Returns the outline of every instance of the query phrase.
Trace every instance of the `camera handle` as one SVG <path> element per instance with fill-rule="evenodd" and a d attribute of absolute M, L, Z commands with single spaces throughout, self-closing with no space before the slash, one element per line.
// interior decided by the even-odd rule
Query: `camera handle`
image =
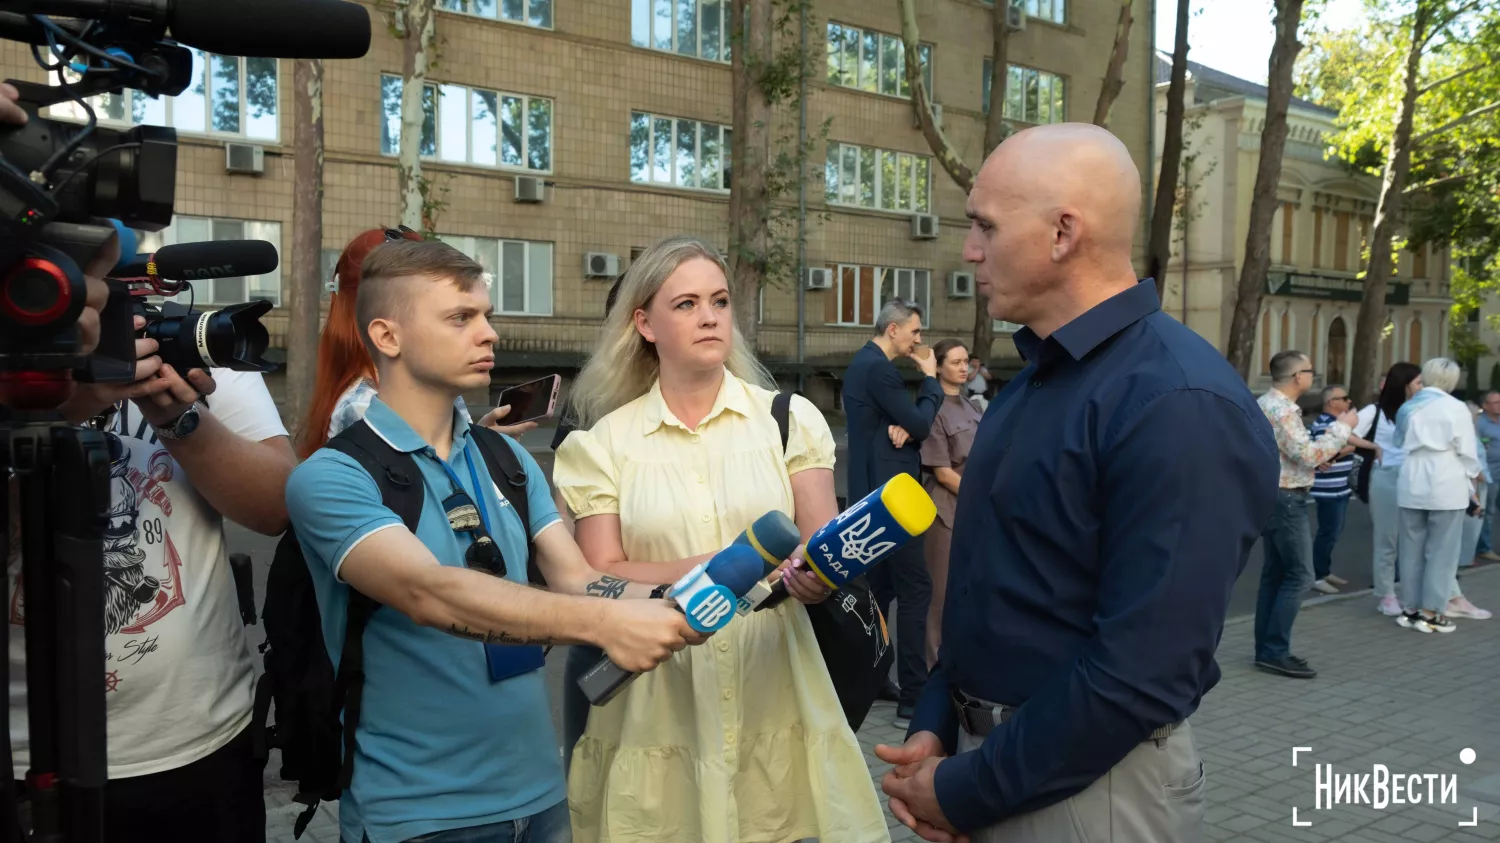
<path fill-rule="evenodd" d="M 26 837 L 20 818 L 10 824 L 6 836 L 32 843 L 100 843 L 103 838 L 103 790 L 106 779 L 105 663 L 103 593 L 103 538 L 109 499 L 109 449 L 103 433 L 66 425 L 53 412 L 15 415 L 0 423 L 0 468 L 11 468 L 19 479 L 23 598 L 7 611 L 25 607 L 27 703 L 30 764 L 26 779 L 30 834 Z M 8 482 L 0 492 L 2 548 L 9 548 L 10 487 Z M 0 627 L 0 649 L 9 650 L 10 617 Z M 0 665 L 0 679 L 9 684 L 9 660 Z M 12 768 L 0 771 L 9 786 Z M 7 814 L 15 804 L 7 799 Z"/>

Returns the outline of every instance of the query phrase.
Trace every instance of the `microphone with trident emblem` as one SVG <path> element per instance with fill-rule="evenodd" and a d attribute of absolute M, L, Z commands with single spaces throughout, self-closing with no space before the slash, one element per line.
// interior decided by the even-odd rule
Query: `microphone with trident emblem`
<path fill-rule="evenodd" d="M 936 518 L 936 507 L 930 496 L 913 477 L 906 474 L 899 474 L 876 489 L 813 534 L 806 545 L 805 560 L 809 568 L 829 587 L 836 590 L 862 575 L 872 566 L 927 530 Z M 788 595 L 785 584 L 778 580 L 768 597 L 755 607 L 755 611 L 772 608 L 786 599 Z"/>

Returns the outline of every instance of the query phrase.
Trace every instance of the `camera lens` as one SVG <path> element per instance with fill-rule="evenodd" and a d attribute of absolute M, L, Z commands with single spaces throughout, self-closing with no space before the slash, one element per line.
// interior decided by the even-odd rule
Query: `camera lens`
<path fill-rule="evenodd" d="M 272 308 L 269 301 L 259 300 L 234 305 L 209 313 L 187 310 L 178 305 L 165 305 L 160 316 L 149 315 L 144 335 L 159 342 L 159 354 L 163 362 L 182 372 L 190 369 L 216 367 L 240 371 L 271 372 L 275 367 L 261 358 L 269 343 L 269 334 L 258 319 Z"/>

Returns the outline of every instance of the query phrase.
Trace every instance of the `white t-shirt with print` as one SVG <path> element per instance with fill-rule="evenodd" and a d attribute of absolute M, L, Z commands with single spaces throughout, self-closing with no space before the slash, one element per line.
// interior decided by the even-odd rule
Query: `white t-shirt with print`
<path fill-rule="evenodd" d="M 244 730 L 252 718 L 253 668 L 227 557 L 221 516 L 201 497 L 134 405 L 126 402 L 106 434 L 110 449 L 110 514 L 105 536 L 107 771 L 111 780 L 178 769 L 218 750 Z M 234 433 L 256 442 L 287 434 L 261 374 L 212 369 L 217 388 L 205 401 L 207 411 Z M 16 779 L 23 777 L 29 765 L 25 678 L 24 601 L 18 545 L 13 538 L 9 565 L 10 671 L 10 722 Z"/>

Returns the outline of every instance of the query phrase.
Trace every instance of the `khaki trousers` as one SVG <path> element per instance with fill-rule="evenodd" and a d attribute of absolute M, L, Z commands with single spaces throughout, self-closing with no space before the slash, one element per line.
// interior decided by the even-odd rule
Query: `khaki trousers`
<path fill-rule="evenodd" d="M 1083 791 L 1059 803 L 1002 822 L 971 834 L 974 843 L 1193 843 L 1204 841 L 1206 777 L 1188 723 L 1181 724 L 1166 740 L 1142 742 L 1118 764 Z M 960 729 L 959 751 L 978 749 L 983 740 Z"/>

